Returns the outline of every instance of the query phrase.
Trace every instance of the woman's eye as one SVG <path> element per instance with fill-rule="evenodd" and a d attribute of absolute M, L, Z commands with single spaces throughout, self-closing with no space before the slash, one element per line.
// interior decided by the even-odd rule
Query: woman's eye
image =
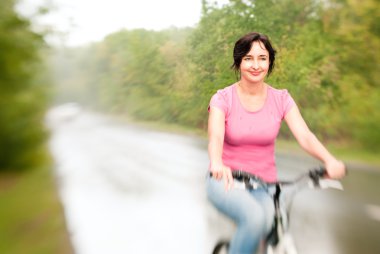
<path fill-rule="evenodd" d="M 247 57 L 243 59 L 246 61 L 249 61 L 253 59 L 251 57 Z"/>

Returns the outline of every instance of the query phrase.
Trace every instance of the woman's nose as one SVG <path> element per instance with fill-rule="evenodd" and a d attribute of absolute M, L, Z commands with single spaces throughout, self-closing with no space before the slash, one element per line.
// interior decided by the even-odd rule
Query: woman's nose
<path fill-rule="evenodd" d="M 253 60 L 252 63 L 252 68 L 257 69 L 259 68 L 259 65 L 257 60 Z"/>

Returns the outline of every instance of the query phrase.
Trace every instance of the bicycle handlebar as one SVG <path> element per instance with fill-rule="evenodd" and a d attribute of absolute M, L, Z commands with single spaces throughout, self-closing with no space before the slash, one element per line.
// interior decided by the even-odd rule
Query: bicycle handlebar
<path fill-rule="evenodd" d="M 290 181 L 285 181 L 267 182 L 255 175 L 247 172 L 246 171 L 236 170 L 232 170 L 232 174 L 233 178 L 237 179 L 241 179 L 248 178 L 257 181 L 266 185 L 276 185 L 274 184 L 287 185 L 294 184 L 302 180 L 306 177 L 312 179 L 314 183 L 318 183 L 319 179 L 325 178 L 323 177 L 327 175 L 327 171 L 323 166 L 311 169 L 306 173 L 301 174 L 301 176 L 300 176 L 294 180 Z"/>
<path fill-rule="evenodd" d="M 259 186 L 278 186 L 276 187 L 284 186 L 288 186 L 295 185 L 304 181 L 311 180 L 312 186 L 323 189 L 330 188 L 338 189 L 342 190 L 343 188 L 339 181 L 325 178 L 327 175 L 327 170 L 322 166 L 319 167 L 313 168 L 309 170 L 305 173 L 303 173 L 298 177 L 293 180 L 281 180 L 273 182 L 268 182 L 253 174 L 241 170 L 237 170 L 233 169 L 231 173 L 232 173 L 233 178 L 245 182 L 246 186 L 250 186 L 250 180 L 253 180 L 257 182 Z M 209 172 L 209 173 L 212 178 L 212 172 Z"/>

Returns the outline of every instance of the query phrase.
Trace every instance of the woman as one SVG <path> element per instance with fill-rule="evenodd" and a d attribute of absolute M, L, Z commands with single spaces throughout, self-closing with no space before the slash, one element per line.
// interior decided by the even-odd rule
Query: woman
<path fill-rule="evenodd" d="M 213 203 L 216 208 L 234 220 L 237 225 L 237 230 L 231 241 L 229 252 L 235 254 L 254 253 L 258 247 L 259 243 L 270 229 L 274 211 L 272 199 L 265 188 L 258 188 L 250 191 L 233 188 L 234 181 L 231 174 L 232 170 L 240 170 L 249 172 L 268 182 L 276 181 L 277 175 L 274 152 L 275 140 L 278 134 L 282 120 L 286 122 L 301 147 L 307 152 L 324 163 L 330 178 L 340 178 L 344 176 L 345 170 L 344 164 L 336 159 L 320 142 L 309 129 L 301 115 L 297 106 L 287 90 L 278 90 L 265 83 L 265 78 L 272 72 L 275 62 L 275 52 L 267 36 L 253 32 L 242 37 L 235 44 L 233 54 L 234 62 L 232 66 L 240 75 L 239 81 L 218 91 L 211 99 L 209 106 L 209 120 L 208 124 L 209 142 L 208 149 L 210 161 L 210 168 L 211 175 L 207 180 L 207 191 L 209 200 Z"/>

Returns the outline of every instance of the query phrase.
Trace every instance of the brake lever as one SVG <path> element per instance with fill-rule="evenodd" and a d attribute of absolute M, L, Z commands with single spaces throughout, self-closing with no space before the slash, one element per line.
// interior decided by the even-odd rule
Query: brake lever
<path fill-rule="evenodd" d="M 344 190 L 343 186 L 340 181 L 331 179 L 319 179 L 317 182 L 312 179 L 309 182 L 309 188 L 314 189 L 329 189 Z"/>
<path fill-rule="evenodd" d="M 331 179 L 320 179 L 319 182 L 319 188 L 323 189 L 327 189 L 329 188 L 338 190 L 342 190 L 344 189 L 343 186 L 340 181 Z"/>

